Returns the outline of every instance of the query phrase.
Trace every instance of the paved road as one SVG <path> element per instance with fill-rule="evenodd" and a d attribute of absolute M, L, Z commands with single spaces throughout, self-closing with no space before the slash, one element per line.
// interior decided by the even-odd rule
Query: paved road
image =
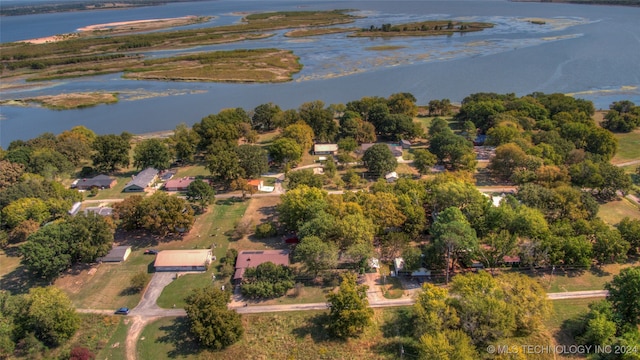
<path fill-rule="evenodd" d="M 592 290 L 588 291 L 574 291 L 570 292 L 550 293 L 547 294 L 547 299 L 552 300 L 574 299 L 589 298 L 594 298 L 605 297 L 608 295 L 608 291 L 604 290 Z"/>

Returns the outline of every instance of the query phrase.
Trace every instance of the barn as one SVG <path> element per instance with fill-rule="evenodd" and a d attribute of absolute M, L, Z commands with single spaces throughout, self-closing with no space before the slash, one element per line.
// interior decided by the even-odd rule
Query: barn
<path fill-rule="evenodd" d="M 206 271 L 212 260 L 212 253 L 210 249 L 195 249 L 191 250 L 164 250 L 159 252 L 156 256 L 154 266 L 156 271 Z"/>

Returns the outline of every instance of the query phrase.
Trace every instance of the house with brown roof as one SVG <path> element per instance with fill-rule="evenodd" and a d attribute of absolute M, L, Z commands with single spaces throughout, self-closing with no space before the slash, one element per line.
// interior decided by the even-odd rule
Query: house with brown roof
<path fill-rule="evenodd" d="M 271 262 L 277 265 L 289 266 L 290 262 L 289 258 L 290 252 L 289 250 L 250 250 L 248 251 L 243 251 L 239 252 L 236 261 L 234 278 L 234 282 L 239 283 L 241 282 L 246 268 L 252 267 L 256 267 L 262 263 Z"/>
<path fill-rule="evenodd" d="M 75 184 L 75 188 L 79 190 L 89 190 L 93 188 L 103 189 L 107 189 L 112 187 L 116 185 L 118 179 L 110 177 L 106 175 L 99 175 L 92 178 L 86 179 L 86 178 L 78 180 Z"/>
<path fill-rule="evenodd" d="M 209 265 L 212 261 L 212 251 L 209 249 L 193 249 L 191 250 L 164 250 L 159 252 L 156 256 L 154 266 L 156 271 L 206 271 Z"/>
<path fill-rule="evenodd" d="M 177 178 L 168 180 L 164 186 L 165 191 L 187 191 L 189 186 L 192 182 L 196 180 L 196 177 L 183 177 L 181 178 Z M 204 183 L 209 183 L 209 180 L 203 179 Z"/>

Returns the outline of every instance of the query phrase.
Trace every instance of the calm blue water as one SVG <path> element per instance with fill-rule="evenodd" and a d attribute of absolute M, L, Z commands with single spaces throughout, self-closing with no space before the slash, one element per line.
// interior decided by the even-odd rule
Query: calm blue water
<path fill-rule="evenodd" d="M 254 1 L 221 0 L 122 10 L 50 14 L 1 18 L 0 23 L 1 42 L 13 41 L 71 32 L 82 26 L 109 22 L 193 15 L 212 15 L 214 25 L 233 23 L 241 19 L 237 12 L 350 8 L 368 17 L 357 22 L 355 26 L 447 18 L 493 22 L 497 27 L 479 33 L 433 38 L 375 39 L 348 39 L 342 34 L 300 40 L 285 38 L 280 31 L 273 37 L 257 41 L 190 49 L 186 52 L 240 48 L 280 47 L 293 50 L 305 67 L 291 82 L 283 84 L 227 84 L 136 81 L 121 79 L 120 74 L 44 83 L 37 89 L 26 91 L 1 91 L 0 98 L 9 99 L 49 94 L 99 90 L 120 92 L 122 100 L 117 104 L 78 110 L 56 111 L 37 108 L 0 107 L 0 145 L 6 147 L 11 140 L 30 138 L 46 131 L 57 133 L 76 125 L 85 125 L 99 133 L 118 133 L 125 130 L 136 133 L 172 129 L 181 121 L 191 125 L 207 115 L 229 107 L 242 107 L 249 110 L 262 103 L 273 102 L 285 109 L 296 108 L 304 102 L 320 99 L 327 103 L 343 103 L 366 96 L 387 96 L 396 92 L 412 92 L 422 105 L 433 99 L 448 98 L 457 103 L 471 93 L 484 91 L 524 95 L 535 91 L 572 93 L 576 96 L 594 101 L 598 108 L 607 108 L 612 101 L 628 99 L 640 105 L 640 8 L 475 0 L 459 1 Z M 394 51 L 371 51 L 366 48 L 380 45 L 398 45 L 404 48 Z M 545 26 L 529 24 L 524 18 L 547 18 Z M 155 52 L 147 56 L 167 56 L 168 52 Z"/>

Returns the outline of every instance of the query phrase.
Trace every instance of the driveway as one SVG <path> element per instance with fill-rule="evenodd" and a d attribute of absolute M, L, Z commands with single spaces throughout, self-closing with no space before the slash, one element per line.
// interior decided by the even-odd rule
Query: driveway
<path fill-rule="evenodd" d="M 162 310 L 156 303 L 157 300 L 166 286 L 174 280 L 176 272 L 155 272 L 140 302 L 135 308 L 131 310 L 131 315 L 148 316 L 154 316 L 157 312 L 157 310 Z"/>

